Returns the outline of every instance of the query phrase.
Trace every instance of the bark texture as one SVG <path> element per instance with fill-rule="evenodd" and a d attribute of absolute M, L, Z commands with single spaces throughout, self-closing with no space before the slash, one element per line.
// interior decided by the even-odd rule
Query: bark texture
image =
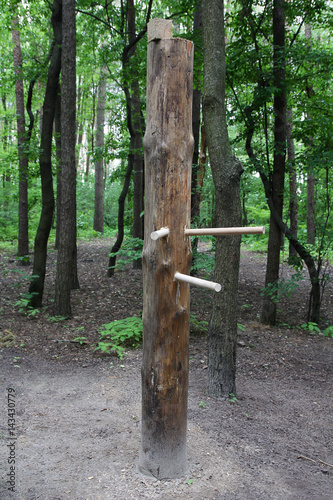
<path fill-rule="evenodd" d="M 271 183 L 267 177 L 262 171 L 260 174 L 264 187 L 268 205 L 272 216 L 275 222 L 286 237 L 293 246 L 295 250 L 304 261 L 307 267 L 311 283 L 309 314 L 308 321 L 319 323 L 320 319 L 321 298 L 320 287 L 320 281 L 319 277 L 320 273 L 320 268 L 316 266 L 315 260 L 305 247 L 299 240 L 295 238 L 291 231 L 283 221 L 281 216 L 275 208 L 272 194 Z"/>
<path fill-rule="evenodd" d="M 57 99 L 56 104 L 54 123 L 55 139 L 56 153 L 57 167 L 56 180 L 57 186 L 56 195 L 56 232 L 55 249 L 59 248 L 60 219 L 61 209 L 61 89 L 59 84 Z"/>
<path fill-rule="evenodd" d="M 202 5 L 203 13 L 204 71 L 203 108 L 208 150 L 215 188 L 216 203 L 215 222 L 217 227 L 241 226 L 240 176 L 243 170 L 239 161 L 233 157 L 227 131 L 225 103 L 225 49 L 223 9 L 223 2 L 216 0 L 203 0 Z M 216 244 L 215 271 L 215 280 L 223 286 L 221 292 L 213 296 L 213 308 L 208 331 L 208 393 L 213 396 L 224 397 L 231 393 L 235 393 L 237 329 L 237 295 L 241 236 L 218 236 Z"/>
<path fill-rule="evenodd" d="M 104 230 L 104 160 L 103 156 L 104 140 L 105 105 L 106 85 L 106 68 L 102 68 L 101 71 L 100 80 L 98 90 L 97 112 L 96 121 L 96 149 L 95 154 L 97 154 L 97 159 L 95 163 L 95 193 L 94 216 L 94 230 L 103 234 Z"/>
<path fill-rule="evenodd" d="M 144 334 L 142 376 L 142 438 L 139 463 L 139 471 L 160 479 L 178 477 L 187 472 L 187 455 L 186 451 L 187 417 L 189 322 L 189 284 L 174 281 L 175 272 L 190 274 L 191 250 L 190 238 L 184 235 L 184 229 L 190 225 L 191 171 L 193 148 L 192 121 L 192 106 L 193 44 L 186 39 L 155 39 L 148 43 L 147 91 L 147 127 L 144 139 L 146 189 L 145 194 L 145 232 L 143 258 L 143 324 Z M 154 242 L 150 237 L 150 233 L 163 227 L 168 227 L 171 233 L 167 236 Z"/>
<path fill-rule="evenodd" d="M 53 127 L 57 98 L 59 77 L 61 66 L 62 15 L 62 2 L 59 0 L 54 0 L 52 8 L 52 15 L 51 20 L 54 33 L 55 42 L 49 68 L 42 115 L 41 146 L 41 151 L 39 160 L 42 190 L 42 210 L 34 244 L 34 256 L 33 277 L 30 284 L 29 291 L 31 298 L 29 303 L 30 307 L 36 308 L 41 307 L 44 287 L 47 253 L 47 243 L 52 224 L 54 209 L 54 199 L 52 165 L 52 145 Z"/>
<path fill-rule="evenodd" d="M 192 126 L 194 141 L 194 147 L 192 163 L 191 200 L 191 224 L 194 226 L 198 226 L 200 221 L 200 213 L 201 191 L 202 183 L 199 182 L 203 180 L 203 171 L 199 162 L 200 138 L 201 105 L 201 91 L 198 83 L 194 87 L 193 91 L 192 110 Z M 199 46 L 200 48 L 202 45 L 202 14 L 201 1 L 198 0 L 194 14 L 193 27 L 194 37 L 196 41 L 200 41 Z M 194 265 L 197 254 L 198 238 L 194 238 L 192 241 L 192 261 Z M 201 49 L 195 46 L 194 47 L 194 64 L 201 55 Z"/>
<path fill-rule="evenodd" d="M 314 245 L 315 243 L 316 230 L 315 223 L 315 175 L 313 167 L 310 165 L 308 165 L 307 182 L 307 243 Z M 311 46 L 312 40 L 312 31 L 310 23 L 305 23 L 305 37 L 310 47 Z M 312 86 L 306 88 L 309 99 L 313 95 L 314 91 Z M 309 141 L 308 148 L 311 149 L 313 142 L 313 138 L 310 134 L 308 140 Z M 307 118 L 308 122 L 311 122 L 311 115 L 307 112 Z"/>
<path fill-rule="evenodd" d="M 192 224 L 197 225 L 200 213 L 200 201 L 201 191 L 198 185 L 199 158 L 200 142 L 200 131 L 201 109 L 201 91 L 198 85 L 193 90 L 192 113 L 192 125 L 194 141 L 194 148 L 192 164 L 192 182 L 191 205 L 191 220 Z M 193 29 L 195 34 L 195 38 L 199 40 L 202 39 L 202 8 L 199 4 L 194 14 Z M 200 49 L 195 47 L 194 48 L 194 61 L 199 55 Z"/>
<path fill-rule="evenodd" d="M 312 168 L 311 166 L 307 176 L 307 243 L 314 245 L 315 243 L 316 228 L 315 227 L 315 175 Z"/>
<path fill-rule="evenodd" d="M 116 254 L 120 249 L 123 241 L 124 235 L 124 222 L 125 202 L 126 198 L 129 188 L 133 166 L 134 161 L 133 159 L 133 155 L 129 153 L 128 158 L 128 162 L 126 170 L 123 188 L 119 197 L 118 202 L 118 222 L 117 227 L 118 231 L 116 240 L 111 249 L 109 258 L 107 274 L 108 277 L 112 277 L 114 275 L 114 271 L 116 263 Z"/>
<path fill-rule="evenodd" d="M 297 175 L 295 161 L 295 151 L 293 135 L 293 117 L 292 108 L 287 109 L 287 149 L 289 168 L 289 196 L 290 230 L 293 235 L 295 239 L 297 239 L 298 229 L 298 206 L 297 183 Z M 298 254 L 290 242 L 289 244 L 289 259 L 292 261 Z"/>
<path fill-rule="evenodd" d="M 66 317 L 71 317 L 70 292 L 72 288 L 76 253 L 76 177 L 75 148 L 76 138 L 75 134 L 76 116 L 76 35 L 75 0 L 63 0 L 63 28 L 61 65 L 62 71 L 61 101 L 61 202 L 59 245 L 55 289 L 55 314 Z"/>
<path fill-rule="evenodd" d="M 18 17 L 14 17 L 12 24 L 13 58 L 14 62 L 15 82 L 16 108 L 17 126 L 18 146 L 19 168 L 19 182 L 18 229 L 18 257 L 23 257 L 28 256 L 29 252 L 28 219 L 28 147 L 25 119 L 24 96 L 23 84 L 22 67 L 21 49 L 19 25 Z M 28 257 L 20 261 L 21 266 L 29 263 Z"/>
<path fill-rule="evenodd" d="M 273 42 L 274 46 L 273 57 L 273 74 L 275 91 L 274 100 L 274 111 L 275 115 L 274 124 L 274 154 L 272 178 L 272 198 L 275 210 L 282 219 L 285 170 L 286 144 L 286 103 L 285 80 L 285 56 L 284 52 L 285 40 L 285 23 L 284 0 L 274 0 L 273 13 Z M 270 224 L 266 273 L 265 282 L 265 286 L 277 284 L 279 277 L 280 253 L 282 238 L 281 230 L 271 212 L 270 219 Z M 277 303 L 269 297 L 264 296 L 261 318 L 263 324 L 275 325 L 276 319 Z"/>
<path fill-rule="evenodd" d="M 143 130 L 144 126 L 143 119 L 141 112 L 140 95 L 139 77 L 136 58 L 135 59 L 136 49 L 136 21 L 134 1 L 128 0 L 128 15 L 129 45 L 133 44 L 132 48 L 128 51 L 128 45 L 124 50 L 124 71 L 130 74 L 130 88 L 125 90 L 129 115 L 128 120 L 129 130 L 131 138 L 130 141 L 130 152 L 133 156 L 134 183 L 133 198 L 133 229 L 132 234 L 134 238 L 143 239 L 143 204 L 144 182 L 144 162 L 142 149 L 143 145 Z M 133 261 L 134 268 L 142 269 L 142 258 Z M 132 63 L 130 68 L 130 59 Z"/>

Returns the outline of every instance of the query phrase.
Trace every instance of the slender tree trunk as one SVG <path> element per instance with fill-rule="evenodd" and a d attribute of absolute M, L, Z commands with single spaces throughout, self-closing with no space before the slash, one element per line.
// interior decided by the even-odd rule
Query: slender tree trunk
<path fill-rule="evenodd" d="M 200 139 L 199 141 L 200 133 L 201 95 L 201 91 L 198 89 L 193 89 L 192 111 L 193 115 L 192 124 L 194 140 L 194 150 L 192 162 L 191 203 L 191 222 L 193 225 L 197 225 L 199 220 L 200 211 L 199 209 L 200 205 L 199 200 L 201 192 L 198 186 L 199 157 Z"/>
<path fill-rule="evenodd" d="M 61 172 L 61 207 L 59 245 L 55 289 L 55 314 L 67 317 L 71 316 L 70 292 L 73 284 L 73 268 L 75 263 L 76 247 L 76 173 L 75 152 L 76 98 L 76 33 L 75 0 L 63 0 L 63 28 L 61 65 L 62 69 L 61 102 L 61 161 L 62 165 Z"/>
<path fill-rule="evenodd" d="M 315 227 L 315 174 L 312 166 L 308 164 L 307 183 L 307 243 L 314 245 L 315 243 L 316 228 Z M 312 35 L 311 24 L 307 23 L 305 25 L 305 37 L 311 47 L 311 39 Z M 309 88 L 307 88 L 307 93 L 310 99 L 314 91 L 312 86 Z M 311 148 L 313 141 L 313 137 L 310 135 L 308 139 L 309 143 L 308 147 Z M 311 122 L 311 116 L 307 112 L 307 120 Z"/>
<path fill-rule="evenodd" d="M 78 87 L 77 92 L 77 109 L 76 124 L 75 131 L 76 135 L 76 139 L 77 139 L 79 130 L 79 119 L 81 115 L 82 99 L 82 77 L 81 74 L 78 78 L 78 82 L 77 87 Z M 78 144 L 78 141 L 75 143 Z"/>
<path fill-rule="evenodd" d="M 201 189 L 198 182 L 198 178 L 200 177 L 199 166 L 200 133 L 201 109 L 201 91 L 198 82 L 194 82 L 192 105 L 192 125 L 194 141 L 194 147 L 192 163 L 191 197 L 191 224 L 194 226 L 198 226 L 200 217 L 200 209 Z M 198 0 L 197 3 L 194 15 L 193 28 L 195 41 L 202 41 L 202 15 L 201 0 Z M 197 254 L 198 238 L 195 238 L 192 242 L 192 264 L 194 264 L 196 259 Z M 199 55 L 201 50 L 194 44 L 194 65 Z M 199 44 L 201 47 L 202 43 Z"/>
<path fill-rule="evenodd" d="M 60 225 L 61 201 L 61 90 L 59 84 L 59 89 L 57 97 L 54 124 L 55 122 L 55 134 L 56 156 L 57 163 L 56 178 L 57 187 L 56 200 L 56 232 L 55 249 L 59 249 Z"/>
<path fill-rule="evenodd" d="M 192 163 L 191 199 L 191 224 L 198 224 L 199 212 L 199 207 L 198 198 L 200 195 L 200 191 L 197 187 L 197 183 L 199 163 L 200 137 L 201 106 L 201 91 L 198 83 L 194 82 L 192 105 L 192 125 L 194 141 L 194 147 Z M 202 42 L 202 12 L 201 1 L 198 1 L 196 10 L 194 14 L 193 28 L 195 39 Z M 199 55 L 200 49 L 194 45 L 194 65 Z"/>
<path fill-rule="evenodd" d="M 289 168 L 289 188 L 290 198 L 289 202 L 290 224 L 290 231 L 297 240 L 298 228 L 298 205 L 297 184 L 297 180 L 295 160 L 295 151 L 293 135 L 293 125 L 292 108 L 287 109 L 287 149 Z M 289 241 L 289 259 L 291 262 L 298 255 L 292 244 Z"/>
<path fill-rule="evenodd" d="M 311 303 L 309 308 L 310 312 L 308 320 L 319 324 L 320 318 L 321 298 L 320 287 L 319 272 L 314 259 L 301 242 L 294 237 L 290 230 L 284 222 L 275 207 L 272 194 L 271 183 L 263 172 L 260 173 L 264 188 L 266 197 L 271 214 L 276 223 L 294 247 L 298 254 L 303 260 L 307 266 L 311 284 L 311 290 L 310 299 Z"/>
<path fill-rule="evenodd" d="M 9 135 L 10 125 L 7 116 L 6 111 L 7 113 L 7 103 L 6 96 L 2 94 L 2 98 L 1 98 L 3 106 L 4 111 L 4 115 L 3 120 L 4 125 L 2 137 L 3 149 L 6 153 L 8 147 L 9 139 Z M 7 182 L 10 182 L 10 175 L 7 170 L 7 169 L 6 165 L 2 174 L 2 184 L 4 189 L 6 190 L 7 186 Z M 8 207 L 8 198 L 5 192 L 4 202 L 5 204 L 5 209 L 9 208 Z"/>
<path fill-rule="evenodd" d="M 314 259 L 308 251 L 294 235 L 283 221 L 282 216 L 282 212 L 276 208 L 276 200 L 274 200 L 273 181 L 271 176 L 267 177 L 263 170 L 259 168 L 258 171 L 262 180 L 269 209 L 271 216 L 282 233 L 285 234 L 289 241 L 291 243 L 298 254 L 303 260 L 307 266 L 311 283 L 311 299 L 309 320 L 318 323 L 320 319 L 321 296 L 320 291 L 319 272 Z M 246 115 L 248 123 L 248 128 L 246 142 L 246 149 L 249 157 L 256 166 L 261 162 L 256 158 L 251 145 L 252 138 L 254 130 L 254 122 L 251 116 L 251 105 L 246 111 Z"/>
<path fill-rule="evenodd" d="M 129 91 L 126 91 L 128 103 L 127 109 L 130 114 L 130 120 L 127 122 L 131 124 L 129 130 L 131 136 L 130 147 L 130 151 L 133 155 L 134 182 L 133 201 L 133 229 L 132 234 L 134 238 L 143 239 L 143 203 L 144 181 L 144 164 L 142 146 L 143 148 L 143 120 L 141 113 L 139 78 L 137 68 L 137 64 L 135 56 L 136 52 L 136 45 L 128 52 L 125 47 L 124 68 L 125 73 L 131 72 L 131 81 L 130 85 L 131 91 L 131 96 L 129 96 Z M 136 40 L 136 28 L 134 0 L 128 0 L 128 19 L 129 41 L 130 44 Z M 142 258 L 133 261 L 134 268 L 142 269 Z M 133 64 L 129 67 L 130 58 Z"/>
<path fill-rule="evenodd" d="M 198 168 L 196 174 L 196 179 L 195 194 L 193 197 L 193 184 L 192 182 L 191 205 L 191 221 L 193 218 L 193 226 L 198 226 L 200 217 L 200 213 L 202 194 L 202 190 L 206 168 L 207 156 L 207 145 L 205 128 L 203 123 L 201 127 L 200 150 L 198 164 Z M 195 256 L 197 251 L 198 241 L 197 236 L 192 244 L 192 264 L 192 271 L 195 275 Z M 192 167 L 192 175 L 193 173 L 193 165 Z"/>
<path fill-rule="evenodd" d="M 52 17 L 51 19 L 54 33 L 55 41 L 54 47 L 49 68 L 43 107 L 42 120 L 41 143 L 41 151 L 39 160 L 42 189 L 42 209 L 34 246 L 34 256 L 33 277 L 30 284 L 29 291 L 31 295 L 29 305 L 34 308 L 41 307 L 44 287 L 47 253 L 47 245 L 49 234 L 51 229 L 54 209 L 54 199 L 52 165 L 52 143 L 53 127 L 57 98 L 59 77 L 61 66 L 62 15 L 62 0 L 54 0 L 52 8 Z"/>
<path fill-rule="evenodd" d="M 142 136 L 144 128 L 144 120 L 142 116 L 140 105 L 140 97 L 137 70 L 129 67 L 129 62 L 131 57 L 136 51 L 136 44 L 142 37 L 146 30 L 142 30 L 137 37 L 135 34 L 135 13 L 134 0 L 128 0 L 127 5 L 127 17 L 129 37 L 129 44 L 124 46 L 122 57 L 122 66 L 124 78 L 124 90 L 126 101 L 127 126 L 131 137 L 129 151 L 129 161 L 128 170 L 131 162 L 134 170 L 134 189 L 133 212 L 133 237 L 143 239 L 143 234 L 144 220 L 142 216 L 143 210 L 144 175 L 143 171 L 144 167 L 142 153 Z M 118 229 L 118 236 L 111 253 L 119 252 L 123 239 L 123 230 L 122 235 Z M 116 258 L 114 254 L 110 259 L 108 270 L 108 277 L 113 275 Z M 125 196 L 121 195 L 119 199 L 119 208 L 121 211 L 127 194 L 128 189 L 126 180 L 123 191 Z M 148 23 L 150 17 L 153 0 L 149 0 L 146 21 Z M 142 259 L 140 258 L 133 262 L 133 267 L 142 268 Z M 122 226 L 123 224 L 123 214 L 118 213 L 118 228 Z M 122 2 L 122 25 L 125 25 L 126 18 Z M 130 87 L 132 92 L 132 97 L 130 91 Z M 125 33 L 123 33 L 125 40 Z"/>
<path fill-rule="evenodd" d="M 90 169 L 90 159 L 91 155 L 90 152 L 87 152 L 86 160 L 86 164 L 84 178 L 85 182 L 89 181 L 88 180 Z M 88 146 L 89 148 L 89 143 Z"/>
<path fill-rule="evenodd" d="M 87 140 L 88 144 L 87 145 L 91 152 L 94 153 L 95 143 L 94 137 L 95 139 L 94 133 L 96 113 L 95 106 L 96 100 L 96 96 L 95 85 L 93 81 L 93 85 L 92 108 L 92 114 L 90 124 L 90 132 L 88 129 L 87 134 L 88 139 Z M 90 167 L 91 153 L 87 152 L 86 162 L 86 166 L 84 178 L 85 182 L 88 182 Z"/>
<path fill-rule="evenodd" d="M 197 195 L 195 201 L 197 208 L 198 214 L 200 214 L 201 201 L 202 197 L 202 189 L 206 170 L 207 156 L 207 141 L 205 128 L 204 123 L 201 127 L 200 153 L 199 154 L 199 166 L 197 174 Z"/>
<path fill-rule="evenodd" d="M 16 81 L 15 82 L 16 106 L 17 123 L 18 145 L 19 169 L 19 202 L 18 217 L 19 221 L 18 234 L 18 257 L 27 257 L 18 261 L 22 265 L 30 264 L 28 256 L 29 252 L 28 217 L 28 150 L 25 120 L 24 96 L 23 85 L 22 66 L 21 49 L 19 25 L 18 17 L 14 17 L 12 24 L 12 39 L 14 47 L 13 50 L 14 68 Z"/>
<path fill-rule="evenodd" d="M 240 177 L 243 170 L 241 164 L 232 154 L 227 131 L 225 101 L 225 49 L 224 26 L 224 2 L 219 0 L 202 0 L 203 28 L 204 80 L 203 103 L 204 120 L 207 138 L 207 142 L 216 195 L 215 223 L 218 227 L 241 226 Z M 239 271 L 240 249 L 241 236 L 219 236 L 216 243 L 215 272 L 216 281 L 223 285 L 220 293 L 214 295 L 212 312 L 208 332 L 208 394 L 217 397 L 223 397 L 236 392 L 235 376 L 236 372 L 237 318 L 237 292 Z"/>
<path fill-rule="evenodd" d="M 116 241 L 111 249 L 110 254 L 108 266 L 107 276 L 111 278 L 114 274 L 114 271 L 116 263 L 116 254 L 120 249 L 123 241 L 124 235 L 124 220 L 125 202 L 129 187 L 132 173 L 133 169 L 133 155 L 129 153 L 128 161 L 123 188 L 118 200 L 118 231 Z"/>
<path fill-rule="evenodd" d="M 80 106 L 78 110 L 77 127 L 77 147 L 78 145 L 76 158 L 77 168 L 78 171 L 81 170 L 81 156 L 83 139 L 84 131 L 84 118 L 86 103 L 85 98 L 86 100 L 86 93 L 82 91 L 80 101 Z"/>
<path fill-rule="evenodd" d="M 284 0 L 274 0 L 273 13 L 273 42 L 274 46 L 273 55 L 273 72 L 275 92 L 274 99 L 274 110 L 275 114 L 274 127 L 274 155 L 272 179 L 272 197 L 275 210 L 282 219 L 285 169 L 286 129 L 286 104 L 285 81 L 285 57 L 284 53 L 285 41 L 285 25 Z M 282 233 L 271 213 L 268 247 L 267 265 L 266 269 L 265 286 L 277 283 L 279 278 L 280 252 L 282 240 Z M 269 296 L 264 297 L 261 318 L 263 324 L 275 325 L 277 305 Z"/>
<path fill-rule="evenodd" d="M 315 175 L 313 171 L 312 167 L 308 172 L 307 177 L 307 243 L 314 245 L 315 243 L 315 236 L 316 232 L 315 225 Z"/>
<path fill-rule="evenodd" d="M 104 66 L 101 70 L 100 80 L 98 90 L 97 114 L 96 119 L 96 147 L 95 156 L 97 153 L 97 159 L 95 162 L 95 195 L 94 218 L 94 230 L 103 234 L 104 230 L 104 159 L 103 155 L 104 141 L 105 104 L 106 86 L 106 69 Z"/>

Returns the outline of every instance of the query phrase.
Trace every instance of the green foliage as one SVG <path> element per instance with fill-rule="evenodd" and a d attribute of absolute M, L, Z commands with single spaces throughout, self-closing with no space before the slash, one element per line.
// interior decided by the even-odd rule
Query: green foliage
<path fill-rule="evenodd" d="M 333 338 L 333 325 L 328 325 L 325 329 L 321 329 L 317 323 L 313 322 L 310 322 L 302 324 L 300 328 L 305 330 L 314 335 L 315 334 L 319 334 L 325 336 L 323 337 L 328 337 Z"/>
<path fill-rule="evenodd" d="M 190 326 L 191 330 L 198 331 L 202 333 L 206 333 L 208 329 L 208 322 L 204 320 L 198 320 L 196 316 L 194 314 L 190 314 Z"/>
<path fill-rule="evenodd" d="M 284 297 L 289 297 L 299 286 L 301 280 L 305 280 L 300 270 L 299 270 L 292 275 L 290 279 L 283 278 L 277 282 L 273 283 L 268 283 L 268 285 L 261 289 L 261 296 L 265 296 L 270 298 L 273 302 L 277 303 Z"/>
<path fill-rule="evenodd" d="M 86 337 L 80 336 L 81 337 L 77 337 L 72 340 L 75 342 L 77 342 L 82 346 L 86 344 Z"/>
<path fill-rule="evenodd" d="M 99 329 L 99 333 L 101 336 L 97 346 L 95 350 L 100 350 L 101 352 L 109 354 L 114 353 L 122 360 L 125 355 L 125 347 L 135 348 L 139 346 L 142 340 L 143 328 L 142 323 L 142 319 L 137 317 L 128 317 L 121 320 L 116 320 L 110 323 L 102 325 Z"/>
<path fill-rule="evenodd" d="M 200 401 L 199 406 L 200 408 L 205 409 L 206 409 L 209 404 L 208 402 Z"/>
<path fill-rule="evenodd" d="M 21 294 L 20 298 L 14 305 L 14 307 L 18 308 L 18 312 L 25 314 L 30 318 L 38 317 L 39 316 L 40 310 L 36 308 L 33 308 L 29 306 L 30 301 L 33 296 L 39 294 L 36 292 L 26 292 Z"/>
<path fill-rule="evenodd" d="M 230 393 L 229 396 L 229 401 L 231 404 L 235 404 L 238 401 L 236 395 L 232 393 Z"/>
<path fill-rule="evenodd" d="M 51 324 L 54 324 L 66 321 L 67 319 L 66 317 L 58 315 L 52 316 L 46 314 L 45 317 Z"/>
<path fill-rule="evenodd" d="M 120 250 L 116 253 L 111 253 L 109 257 L 117 256 L 116 264 L 114 267 L 119 270 L 123 270 L 126 265 L 131 261 L 134 261 L 142 257 L 143 241 L 139 238 L 129 237 L 125 237 L 124 241 Z"/>
<path fill-rule="evenodd" d="M 215 263 L 215 252 L 211 249 L 212 242 L 214 242 L 216 238 L 209 237 L 205 237 L 201 239 L 207 244 L 209 249 L 204 251 L 198 251 L 194 246 L 191 268 L 191 273 L 199 273 L 203 277 L 209 277 L 213 274 Z M 191 240 L 193 243 L 194 239 L 192 236 Z"/>
<path fill-rule="evenodd" d="M 17 191 L 15 189 L 12 183 L 6 182 L 2 189 L 0 189 L 0 241 L 8 241 L 17 239 L 18 235 L 17 229 L 18 221 Z"/>

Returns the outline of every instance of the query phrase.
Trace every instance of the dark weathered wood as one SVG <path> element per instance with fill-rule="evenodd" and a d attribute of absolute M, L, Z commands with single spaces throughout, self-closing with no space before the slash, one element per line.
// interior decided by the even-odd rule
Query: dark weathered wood
<path fill-rule="evenodd" d="M 189 284 L 174 280 L 175 272 L 189 274 L 191 259 L 190 237 L 184 235 L 184 229 L 190 226 L 191 171 L 193 146 L 191 106 L 192 100 L 193 43 L 184 39 L 162 38 L 170 31 L 162 21 L 162 30 L 158 30 L 153 19 L 148 28 L 148 56 L 147 83 L 147 125 L 144 141 L 145 163 L 145 232 L 143 256 L 143 323 L 144 335 L 142 377 L 142 439 L 139 464 L 140 472 L 162 479 L 182 476 L 187 470 L 186 446 L 187 424 L 189 319 Z M 157 240 L 151 239 L 150 234 L 163 227 L 169 227 L 169 235 Z M 152 26 L 152 36 L 149 31 Z"/>

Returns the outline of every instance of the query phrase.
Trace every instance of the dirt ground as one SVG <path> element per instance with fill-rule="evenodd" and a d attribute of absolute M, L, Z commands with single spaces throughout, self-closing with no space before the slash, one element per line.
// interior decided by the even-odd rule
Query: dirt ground
<path fill-rule="evenodd" d="M 33 319 L 18 311 L 17 300 L 27 285 L 11 254 L 0 255 L 1 308 L 0 319 L 0 499 L 78 500 L 177 499 L 200 500 L 333 500 L 333 340 L 295 328 L 306 321 L 307 283 L 303 281 L 299 290 L 279 305 L 279 327 L 264 328 L 257 322 L 261 304 L 260 289 L 264 284 L 265 257 L 242 251 L 239 293 L 239 321 L 245 329 L 239 331 L 237 362 L 237 396 L 232 400 L 216 400 L 206 395 L 207 366 L 206 335 L 193 325 L 190 342 L 190 372 L 188 424 L 188 475 L 176 480 L 154 481 L 138 473 L 137 466 L 140 443 L 141 408 L 141 349 L 129 351 L 123 360 L 99 355 L 94 349 L 99 338 L 98 329 L 102 324 L 132 315 L 139 315 L 142 308 L 142 272 L 128 268 L 109 279 L 105 272 L 111 242 L 103 239 L 79 245 L 79 269 L 80 289 L 73 293 L 73 318 L 64 322 L 54 317 L 52 311 L 56 254 L 51 250 L 49 257 L 43 310 Z M 211 292 L 192 287 L 191 292 L 191 311 L 199 321 L 210 319 Z M 333 324 L 333 288 L 331 283 L 324 292 L 323 321 Z M 281 272 L 286 278 L 291 271 L 285 263 Z M 15 493 L 8 490 L 10 478 L 15 481 Z M 85 336 L 86 343 L 71 342 L 78 336 Z M 9 460 L 15 460 L 15 470 L 11 470 Z M 31 267 L 22 271 L 30 275 Z"/>

